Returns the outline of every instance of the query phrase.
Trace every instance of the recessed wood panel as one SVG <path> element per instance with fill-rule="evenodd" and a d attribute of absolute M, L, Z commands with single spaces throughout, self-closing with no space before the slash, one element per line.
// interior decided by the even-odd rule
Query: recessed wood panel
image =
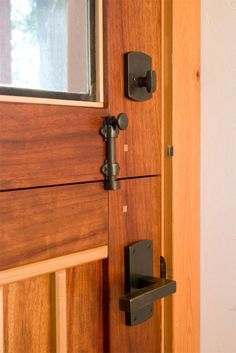
<path fill-rule="evenodd" d="M 160 174 L 161 166 L 160 167 L 161 139 L 161 70 L 161 31 L 160 20 L 161 16 L 159 0 L 140 0 L 136 1 L 132 0 L 109 1 L 109 14 L 108 18 L 109 38 L 108 37 L 109 53 L 108 69 L 109 75 L 109 115 L 116 115 L 121 112 L 127 113 L 129 120 L 129 126 L 127 130 L 120 133 L 117 143 L 117 159 L 121 164 L 121 177 L 133 176 L 154 175 Z M 141 51 L 151 56 L 153 61 L 152 66 L 157 75 L 157 90 L 149 101 L 142 102 L 138 102 L 125 98 L 124 93 L 124 53 L 131 51 Z M 124 153 L 124 145 L 128 145 L 128 151 Z"/>
<path fill-rule="evenodd" d="M 11 192 L 4 192 L 0 193 L 0 248 L 5 250 L 0 253 L 0 270 L 64 255 L 91 248 L 107 244 L 108 210 L 108 193 L 104 191 L 102 182 L 89 184 L 22 190 Z"/>
<path fill-rule="evenodd" d="M 51 295 L 50 282 L 50 276 L 47 275 L 42 276 L 8 285 L 4 287 L 4 353 L 51 353 L 52 349 L 51 314 L 51 308 L 50 299 Z"/>
<path fill-rule="evenodd" d="M 139 240 L 149 239 L 153 240 L 154 276 L 159 277 L 160 247 L 161 236 L 160 229 L 160 177 L 151 177 L 149 178 L 143 178 L 127 180 L 122 180 L 122 189 L 116 192 L 109 192 L 109 208 L 111 211 L 109 217 L 109 276 L 109 284 L 110 312 L 109 316 L 110 322 L 110 351 L 114 353 L 159 353 L 161 350 L 161 320 L 160 301 L 155 302 L 155 312 L 152 318 L 139 325 L 131 327 L 125 326 L 125 314 L 119 310 L 119 299 L 124 293 L 124 247 Z"/>
<path fill-rule="evenodd" d="M 10 189 L 57 184 L 61 184 L 84 181 L 102 180 L 103 176 L 100 171 L 100 167 L 104 163 L 105 151 L 105 145 L 102 137 L 99 131 L 102 126 L 104 118 L 107 114 L 106 110 L 100 109 L 27 104 L 0 103 L 0 189 Z"/>
<path fill-rule="evenodd" d="M 67 349 L 69 353 L 76 353 L 80 352 L 87 353 L 100 353 L 104 352 L 103 333 L 104 326 L 103 307 L 103 261 L 98 261 L 67 270 L 67 319 L 68 337 L 67 335 L 68 349 Z"/>

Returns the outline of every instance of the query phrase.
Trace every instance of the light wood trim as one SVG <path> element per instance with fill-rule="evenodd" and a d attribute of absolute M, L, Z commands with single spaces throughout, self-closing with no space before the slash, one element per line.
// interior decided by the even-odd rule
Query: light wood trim
<path fill-rule="evenodd" d="M 60 270 L 62 271 L 57 271 L 55 274 L 55 286 L 56 318 L 56 353 L 67 353 L 67 305 L 66 276 L 66 270 Z"/>
<path fill-rule="evenodd" d="M 161 59 L 162 63 L 161 83 L 162 105 L 162 169 L 161 187 L 162 191 L 161 210 L 161 232 L 162 236 L 161 243 L 161 252 L 167 263 L 167 274 L 168 278 L 173 278 L 172 271 L 172 158 L 167 156 L 167 150 L 168 146 L 172 145 L 172 0 L 161 0 L 161 41 L 162 47 L 161 51 L 162 55 Z M 162 300 L 162 353 L 172 353 L 172 295 Z"/>
<path fill-rule="evenodd" d="M 3 287 L 0 287 L 0 353 L 4 353 L 4 316 L 3 299 Z"/>
<path fill-rule="evenodd" d="M 200 83 L 199 79 L 200 61 L 200 0 L 179 0 L 173 2 L 173 142 L 175 150 L 173 161 L 173 276 L 177 282 L 177 292 L 173 297 L 173 353 L 200 353 L 200 347 Z"/>
<path fill-rule="evenodd" d="M 90 262 L 104 259 L 108 257 L 108 246 L 102 246 L 95 248 L 91 249 L 82 251 L 76 253 L 55 258 L 27 265 L 21 266 L 8 270 L 0 271 L 0 286 L 23 280 L 37 276 L 58 271 Z"/>
<path fill-rule="evenodd" d="M 52 99 L 44 98 L 28 97 L 12 96 L 4 95 L 0 95 L 0 102 L 24 103 L 39 104 L 53 105 L 72 106 L 88 107 L 97 108 L 103 108 L 105 103 L 101 102 L 94 102 L 78 101 L 70 100 Z"/>

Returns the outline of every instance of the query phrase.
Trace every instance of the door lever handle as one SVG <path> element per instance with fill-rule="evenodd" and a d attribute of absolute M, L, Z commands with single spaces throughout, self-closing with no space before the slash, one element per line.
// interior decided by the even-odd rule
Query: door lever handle
<path fill-rule="evenodd" d="M 119 300 L 119 309 L 125 312 L 125 321 L 127 326 L 133 326 L 141 323 L 150 318 L 153 314 L 153 302 L 176 292 L 176 283 L 174 280 L 163 278 L 166 273 L 166 269 L 161 271 L 161 278 L 153 277 L 153 244 L 152 240 L 142 240 L 125 247 L 125 295 L 121 296 Z M 165 262 L 162 257 L 161 260 L 162 267 L 164 266 Z"/>
<path fill-rule="evenodd" d="M 119 303 L 120 310 L 124 311 L 128 313 L 134 313 L 150 305 L 155 301 L 172 294 L 176 292 L 176 282 L 172 280 L 160 278 L 150 277 L 144 277 L 139 279 L 139 284 L 141 288 L 134 291 L 125 295 L 120 298 Z"/>
<path fill-rule="evenodd" d="M 120 130 L 126 130 L 128 126 L 128 118 L 126 114 L 121 113 L 116 117 L 107 117 L 101 130 L 101 134 L 103 135 L 106 142 L 106 159 L 104 164 L 101 169 L 105 177 L 104 186 L 105 190 L 116 190 L 120 189 L 120 181 L 116 179 L 120 171 L 120 167 L 116 160 L 116 139 L 118 135 Z"/>

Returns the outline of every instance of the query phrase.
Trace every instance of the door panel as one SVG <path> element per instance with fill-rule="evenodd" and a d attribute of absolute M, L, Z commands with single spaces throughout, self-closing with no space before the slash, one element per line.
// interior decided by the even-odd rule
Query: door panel
<path fill-rule="evenodd" d="M 103 353 L 161 353 L 161 303 L 156 301 L 154 314 L 150 319 L 137 326 L 129 327 L 125 325 L 125 313 L 119 310 L 119 298 L 125 293 L 124 282 L 124 247 L 140 240 L 149 239 L 153 241 L 154 266 L 154 276 L 159 277 L 161 245 L 160 221 L 161 199 L 160 183 L 161 177 L 161 99 L 160 0 L 104 0 L 104 43 L 105 49 L 104 70 L 107 106 L 103 109 L 36 104 L 0 103 L 0 246 L 2 250 L 0 257 L 0 288 L 4 293 L 4 330 L 5 344 L 4 353 L 37 353 Z M 131 51 L 142 51 L 152 57 L 152 67 L 157 73 L 158 87 L 151 100 L 143 102 L 134 102 L 124 97 L 124 54 Z M 100 131 L 106 116 L 117 116 L 122 111 L 129 117 L 128 129 L 121 132 L 117 138 L 116 160 L 120 165 L 121 190 L 108 192 L 104 190 L 101 168 L 106 158 L 105 142 Z M 21 282 L 7 284 L 19 279 L 13 272 L 21 271 Z M 44 275 L 26 280 L 30 271 L 35 271 L 32 276 Z M 108 260 L 107 251 L 102 246 L 108 244 L 109 249 Z M 101 8 L 101 2 L 96 0 L 96 6 Z M 88 249 L 92 251 L 88 254 L 82 251 Z M 55 276 L 46 274 L 57 271 Z M 0 333 L 0 353 L 2 346 Z"/>
<path fill-rule="evenodd" d="M 46 275 L 8 285 L 4 287 L 4 353 L 47 353 L 51 352 L 52 342 L 51 332 L 52 332 L 51 302 L 50 275 Z"/>
<path fill-rule="evenodd" d="M 102 180 L 103 176 L 100 169 L 104 162 L 105 156 L 105 145 L 102 137 L 99 132 L 102 126 L 104 118 L 107 114 L 106 110 L 98 109 L 26 104 L 0 103 L 0 167 L 1 171 L 0 186 L 1 190 L 39 186 L 87 181 Z"/>
<path fill-rule="evenodd" d="M 56 352 L 71 353 L 77 352 L 100 353 L 104 351 L 104 290 L 103 269 L 105 265 L 103 261 L 96 261 L 68 269 L 65 273 L 66 278 L 65 285 L 66 298 L 62 298 L 62 288 L 55 290 L 56 282 L 56 277 L 53 275 L 44 275 L 25 280 L 7 285 L 3 286 L 3 305 L 4 311 L 3 315 L 4 325 L 4 353 L 52 353 Z M 67 335 L 67 347 L 62 348 L 57 337 L 59 330 L 63 330 L 63 334 Z M 58 306 L 59 302 L 65 300 L 66 313 L 65 321 L 61 322 L 61 319 Z M 56 328 L 58 324 L 61 328 Z"/>
<path fill-rule="evenodd" d="M 109 193 L 109 207 L 110 211 L 109 220 L 109 281 L 110 312 L 110 351 L 113 353 L 156 353 L 160 352 L 160 327 L 161 323 L 160 310 L 160 301 L 155 303 L 154 314 L 152 318 L 139 325 L 131 327 L 125 326 L 125 316 L 124 312 L 119 311 L 119 299 L 124 293 L 124 247 L 139 240 L 149 239 L 153 241 L 154 265 L 154 276 L 159 277 L 160 247 L 160 177 L 151 177 L 149 178 L 141 178 L 122 181 L 122 190 Z"/>
<path fill-rule="evenodd" d="M 129 126 L 127 130 L 121 134 L 117 140 L 117 159 L 121 166 L 121 170 L 120 175 L 122 178 L 132 176 L 156 175 L 160 174 L 161 167 L 160 162 L 161 145 L 160 141 L 161 119 L 161 34 L 160 18 L 161 14 L 159 0 L 140 0 L 136 1 L 130 0 L 113 0 L 109 2 L 109 15 L 108 19 L 109 37 L 109 53 L 110 53 L 108 65 L 109 75 L 109 115 L 115 115 L 122 111 L 128 115 L 129 121 Z M 152 57 L 152 66 L 157 75 L 157 90 L 149 101 L 142 102 L 136 102 L 124 97 L 124 53 L 130 51 L 142 51 Z M 124 152 L 124 144 L 128 145 L 128 152 Z"/>
<path fill-rule="evenodd" d="M 160 114 L 161 108 L 160 91 L 160 1 L 109 1 L 109 8 L 108 25 L 109 33 L 107 46 L 110 54 L 106 74 L 109 78 L 108 90 L 109 94 L 109 115 L 116 115 L 122 111 L 129 116 L 129 129 L 121 134 L 117 140 L 117 160 L 121 166 L 120 177 L 151 175 L 160 175 Z M 105 145 L 102 137 L 99 132 L 108 113 L 107 109 L 97 109 L 28 104 L 0 103 L 0 164 L 1 172 L 0 189 L 10 189 L 98 180 L 104 179 L 100 169 L 104 162 L 105 156 Z M 150 55 L 153 61 L 153 67 L 156 71 L 158 80 L 158 88 L 151 100 L 144 102 L 134 102 L 124 97 L 124 53 L 133 50 L 142 51 Z M 128 145 L 128 151 L 124 152 L 124 145 Z"/>
<path fill-rule="evenodd" d="M 96 353 L 104 351 L 103 333 L 104 323 L 103 306 L 104 302 L 103 297 L 103 267 L 104 265 L 102 261 L 96 261 L 96 262 L 83 265 L 67 270 L 67 312 L 68 352 L 73 353 L 83 352 Z"/>
<path fill-rule="evenodd" d="M 0 253 L 0 268 L 1 270 L 25 264 L 43 260 L 107 244 L 108 240 L 108 194 L 103 189 L 103 183 L 86 184 L 25 190 L 3 192 L 0 195 L 0 247 L 5 250 Z"/>

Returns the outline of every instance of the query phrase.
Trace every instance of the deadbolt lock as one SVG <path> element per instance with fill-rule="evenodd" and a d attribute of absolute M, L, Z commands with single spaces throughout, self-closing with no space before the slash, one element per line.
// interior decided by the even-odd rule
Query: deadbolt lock
<path fill-rule="evenodd" d="M 141 52 L 133 52 L 129 52 L 125 54 L 125 70 L 124 68 L 125 76 L 125 96 L 130 99 L 137 101 L 145 101 L 151 98 L 153 93 L 156 91 L 157 82 L 156 73 L 152 68 L 152 58 L 148 55 Z"/>

